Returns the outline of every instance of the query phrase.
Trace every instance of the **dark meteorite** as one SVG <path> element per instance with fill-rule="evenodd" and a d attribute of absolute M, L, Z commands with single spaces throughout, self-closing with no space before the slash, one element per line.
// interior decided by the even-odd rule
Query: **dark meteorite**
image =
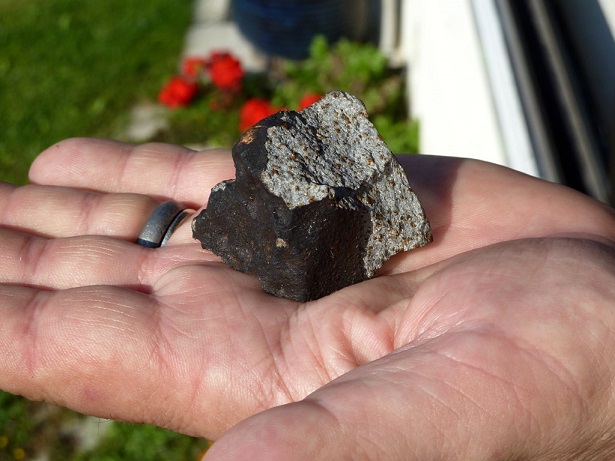
<path fill-rule="evenodd" d="M 432 240 L 429 223 L 417 198 L 410 188 L 405 173 L 372 124 L 361 101 L 347 93 L 332 92 L 301 112 L 283 111 L 264 119 L 242 135 L 232 150 L 237 179 L 221 182 L 213 188 L 207 207 L 193 221 L 193 236 L 233 268 L 257 275 L 265 292 L 300 301 L 316 299 L 349 285 L 368 279 L 395 253 L 423 246 Z"/>

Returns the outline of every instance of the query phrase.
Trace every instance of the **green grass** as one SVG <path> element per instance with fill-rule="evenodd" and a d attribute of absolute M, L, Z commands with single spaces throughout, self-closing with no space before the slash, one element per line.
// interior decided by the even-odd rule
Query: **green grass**
<path fill-rule="evenodd" d="M 194 439 L 180 435 L 174 432 L 145 425 L 134 425 L 114 423 L 98 445 L 95 450 L 83 452 L 76 457 L 74 461 L 107 461 L 122 460 L 155 461 L 190 461 L 199 459 L 199 454 L 206 450 L 209 445 L 207 441 L 202 440 L 198 441 Z"/>
<path fill-rule="evenodd" d="M 26 182 L 28 165 L 41 150 L 62 139 L 73 136 L 91 136 L 116 137 L 126 122 L 131 107 L 138 101 L 154 99 L 160 86 L 176 68 L 192 9 L 192 1 L 144 0 L 23 0 L 0 0 L 0 180 L 22 183 Z"/>
<path fill-rule="evenodd" d="M 33 459 L 42 455 L 50 461 L 110 461 L 114 460 L 143 461 L 197 460 L 199 455 L 209 446 L 209 442 L 151 426 L 86 419 L 83 415 L 40 402 L 33 402 L 5 392 L 0 392 L 0 461 L 13 461 Z M 99 439 L 94 448 L 88 449 L 84 448 L 75 429 L 86 425 L 96 425 L 85 430 L 98 432 Z"/>

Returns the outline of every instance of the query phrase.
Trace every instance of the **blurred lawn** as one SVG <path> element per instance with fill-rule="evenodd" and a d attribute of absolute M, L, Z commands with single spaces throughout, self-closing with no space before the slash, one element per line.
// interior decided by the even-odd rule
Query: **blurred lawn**
<path fill-rule="evenodd" d="M 0 0 L 0 180 L 25 183 L 30 162 L 43 149 L 62 139 L 73 136 L 93 136 L 116 137 L 127 120 L 130 109 L 137 101 L 155 98 L 158 90 L 171 73 L 175 72 L 192 11 L 192 1 L 144 0 Z"/>
<path fill-rule="evenodd" d="M 192 10 L 192 0 L 0 0 L 0 180 L 26 183 L 28 166 L 38 153 L 59 140 L 73 136 L 94 136 L 117 137 L 124 127 L 134 103 L 155 98 L 160 87 L 176 69 Z M 207 442 L 149 426 L 102 422 L 110 426 L 94 450 L 77 455 L 77 445 L 65 428 L 83 420 L 81 415 L 46 404 L 34 402 L 0 391 L 0 461 L 38 458 L 50 460 L 169 460 L 192 459 L 207 446 Z"/>
<path fill-rule="evenodd" d="M 86 418 L 82 415 L 54 406 L 31 401 L 0 391 L 0 461 L 38 460 L 57 461 L 187 461 L 199 459 L 199 455 L 210 445 L 208 441 L 189 437 L 170 431 L 146 425 L 138 425 Z"/>

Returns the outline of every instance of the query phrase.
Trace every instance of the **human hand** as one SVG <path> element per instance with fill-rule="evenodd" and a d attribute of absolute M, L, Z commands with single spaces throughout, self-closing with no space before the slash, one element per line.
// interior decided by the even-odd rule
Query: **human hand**
<path fill-rule="evenodd" d="M 164 248 L 148 249 L 132 244 L 158 200 L 171 198 L 196 208 L 206 203 L 211 186 L 235 172 L 228 152 L 197 153 L 166 145 L 131 146 L 103 140 L 68 140 L 51 147 L 34 162 L 31 172 L 32 185 L 20 188 L 2 184 L 0 198 L 0 341 L 0 388 L 34 399 L 43 399 L 102 417 L 149 423 L 214 439 L 227 432 L 209 451 L 206 459 L 402 459 L 610 459 L 615 451 L 614 423 L 615 330 L 615 216 L 613 210 L 571 190 L 481 162 L 422 156 L 403 157 L 411 184 L 425 208 L 433 228 L 434 244 L 393 257 L 374 279 L 344 289 L 318 301 L 302 304 L 264 294 L 256 278 L 230 269 L 191 238 L 188 222 L 179 229 Z"/>

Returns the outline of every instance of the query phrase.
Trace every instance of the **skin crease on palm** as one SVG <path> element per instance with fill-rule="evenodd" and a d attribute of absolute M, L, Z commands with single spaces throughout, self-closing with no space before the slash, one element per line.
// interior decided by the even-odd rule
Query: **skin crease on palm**
<path fill-rule="evenodd" d="M 162 144 L 135 146 L 104 140 L 71 139 L 48 148 L 32 165 L 28 187 L 0 184 L 0 388 L 32 399 L 49 401 L 100 417 L 153 424 L 217 440 L 205 457 L 209 460 L 432 460 L 615 459 L 615 247 L 615 211 L 572 190 L 480 161 L 409 155 L 400 158 L 433 226 L 434 243 L 391 258 L 374 279 L 352 286 L 317 301 L 302 304 L 264 294 L 255 277 L 232 270 L 192 239 L 189 222 L 184 223 L 163 249 L 146 249 L 132 243 L 159 200 L 173 198 L 196 210 L 206 204 L 211 186 L 235 174 L 228 151 L 197 152 Z"/>

